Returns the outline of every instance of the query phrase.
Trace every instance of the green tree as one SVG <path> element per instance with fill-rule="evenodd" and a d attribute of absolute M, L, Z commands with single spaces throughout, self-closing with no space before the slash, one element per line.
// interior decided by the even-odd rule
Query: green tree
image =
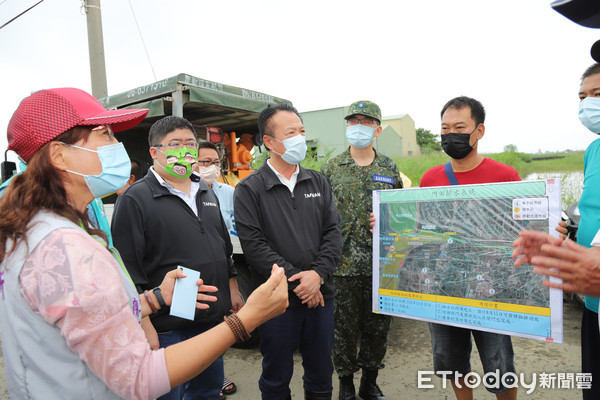
<path fill-rule="evenodd" d="M 517 152 L 517 146 L 513 144 L 509 144 L 509 145 L 504 146 L 504 152 Z"/>
<path fill-rule="evenodd" d="M 438 140 L 438 136 L 434 134 L 429 130 L 422 128 L 417 128 L 416 131 L 416 137 L 417 143 L 420 148 L 422 152 L 440 151 L 442 150 L 440 142 Z"/>

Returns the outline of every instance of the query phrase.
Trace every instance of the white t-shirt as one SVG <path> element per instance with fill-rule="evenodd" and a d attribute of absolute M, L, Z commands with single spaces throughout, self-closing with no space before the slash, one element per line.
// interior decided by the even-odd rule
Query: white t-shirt
<path fill-rule="evenodd" d="M 593 239 L 591 243 L 591 246 L 600 246 L 600 230 L 599 230 Z"/>

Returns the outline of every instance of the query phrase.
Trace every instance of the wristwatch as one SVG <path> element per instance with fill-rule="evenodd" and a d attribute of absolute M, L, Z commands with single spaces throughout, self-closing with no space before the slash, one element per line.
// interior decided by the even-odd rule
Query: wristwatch
<path fill-rule="evenodd" d="M 161 308 L 161 310 L 166 310 L 167 306 L 162 295 L 160 287 L 155 287 L 152 291 L 154 294 Z"/>

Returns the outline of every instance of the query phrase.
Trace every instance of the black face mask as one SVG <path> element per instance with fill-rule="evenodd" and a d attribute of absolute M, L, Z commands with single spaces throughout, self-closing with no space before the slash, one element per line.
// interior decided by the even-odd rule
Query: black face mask
<path fill-rule="evenodd" d="M 444 151 L 447 155 L 454 159 L 461 159 L 467 156 L 473 150 L 473 146 L 470 145 L 470 140 L 472 133 L 474 133 L 477 127 L 469 134 L 461 133 L 449 133 L 441 135 L 441 144 Z"/>

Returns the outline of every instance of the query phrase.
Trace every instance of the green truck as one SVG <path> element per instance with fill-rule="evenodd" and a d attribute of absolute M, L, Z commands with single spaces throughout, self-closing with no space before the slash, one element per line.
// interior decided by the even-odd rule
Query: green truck
<path fill-rule="evenodd" d="M 223 181 L 233 186 L 252 172 L 251 163 L 253 154 L 262 143 L 262 139 L 258 134 L 257 122 L 259 113 L 264 109 L 277 103 L 292 103 L 287 100 L 252 90 L 227 85 L 199 78 L 184 73 L 99 100 L 107 109 L 136 108 L 148 108 L 149 112 L 144 121 L 130 130 L 117 133 L 117 137 L 124 145 L 130 157 L 140 161 L 144 174 L 152 162 L 147 138 L 149 129 L 154 122 L 167 115 L 182 116 L 191 122 L 201 139 L 210 141 L 219 146 L 224 157 L 221 161 Z M 238 282 L 242 296 L 246 298 L 252 290 L 249 271 L 244 259 L 237 235 L 230 235 L 234 246 L 234 260 L 239 273 Z M 110 199 L 104 202 L 108 218 L 111 218 L 113 205 Z"/>

